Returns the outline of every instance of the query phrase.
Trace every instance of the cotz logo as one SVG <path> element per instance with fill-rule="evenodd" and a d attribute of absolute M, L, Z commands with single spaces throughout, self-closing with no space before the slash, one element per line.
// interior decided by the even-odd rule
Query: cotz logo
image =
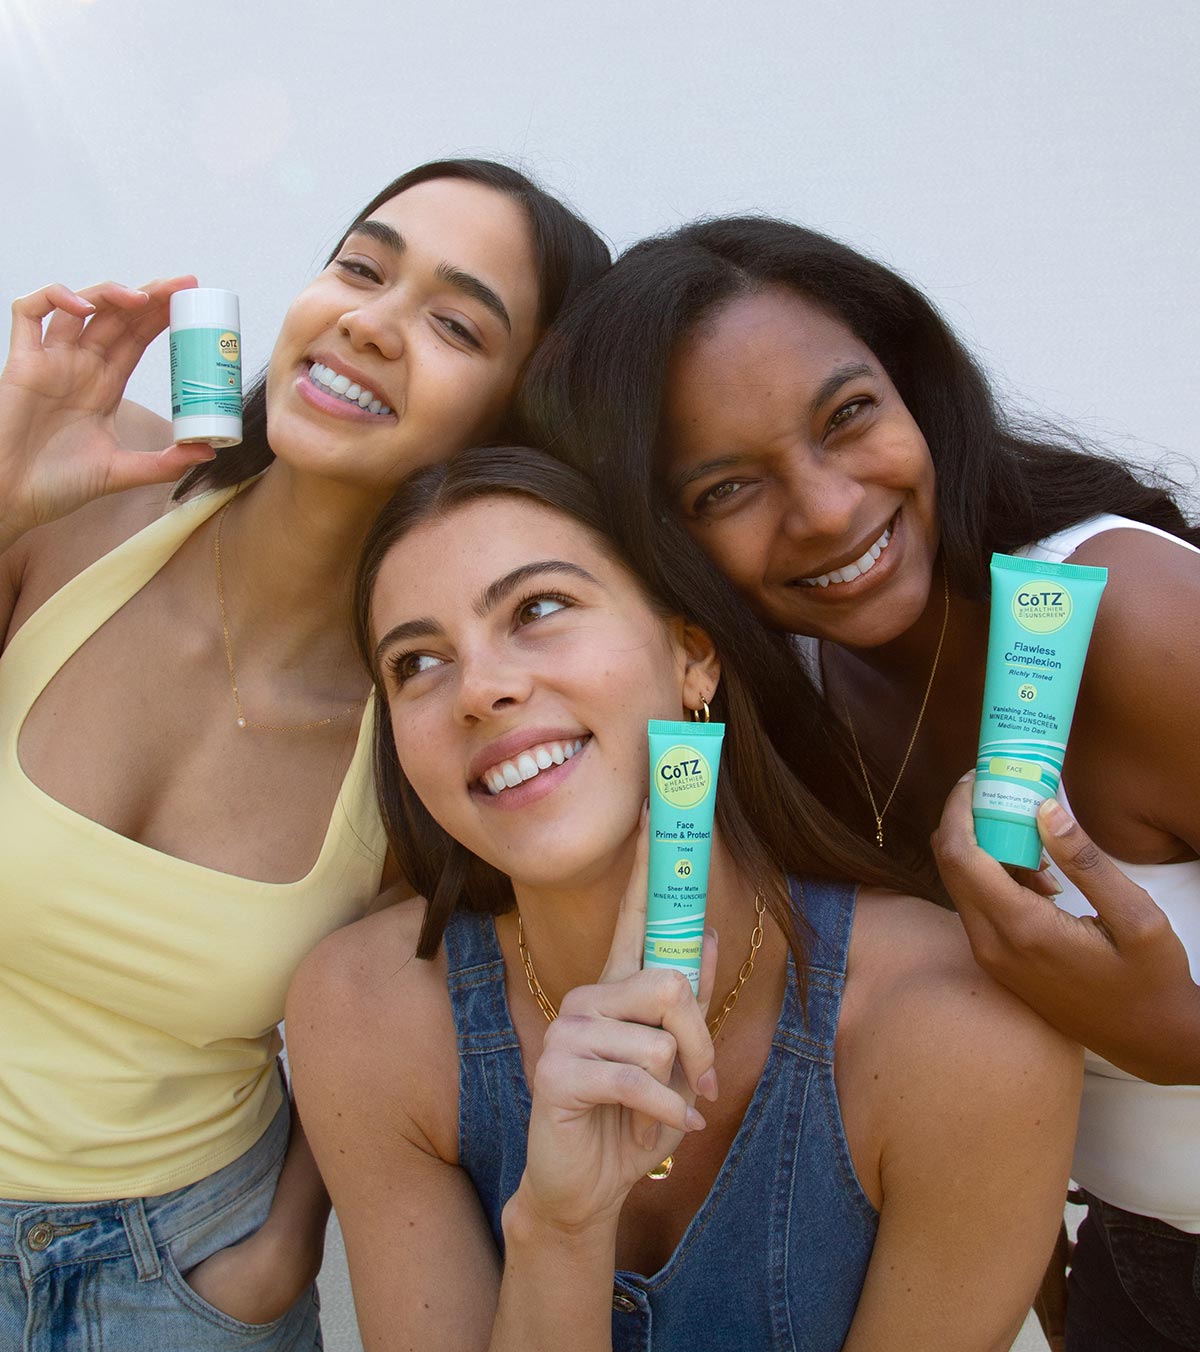
<path fill-rule="evenodd" d="M 218 345 L 222 358 L 231 362 L 237 362 L 240 357 L 240 345 L 238 333 L 228 331 L 221 334 L 218 340 Z"/>
<path fill-rule="evenodd" d="M 662 798 L 674 807 L 689 808 L 703 801 L 711 786 L 711 772 L 707 759 L 693 747 L 679 744 L 669 748 L 659 759 L 654 769 L 654 781 Z"/>
<path fill-rule="evenodd" d="M 1017 589 L 1013 596 L 1011 606 L 1013 616 L 1020 626 L 1031 633 L 1049 634 L 1060 630 L 1069 620 L 1073 611 L 1073 602 L 1069 591 L 1059 583 L 1044 579 L 1035 579 Z"/>

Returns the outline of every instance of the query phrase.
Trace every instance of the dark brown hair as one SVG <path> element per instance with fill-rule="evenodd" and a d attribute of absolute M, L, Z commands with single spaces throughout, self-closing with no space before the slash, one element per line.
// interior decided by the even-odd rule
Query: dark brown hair
<path fill-rule="evenodd" d="M 803 945 L 785 880 L 797 873 L 913 890 L 915 877 L 871 848 L 841 821 L 838 784 L 853 782 L 846 766 L 834 769 L 830 728 L 821 715 L 819 701 L 797 701 L 792 714 L 807 748 L 800 775 L 788 768 L 764 730 L 761 707 L 764 692 L 794 682 L 799 672 L 788 647 L 748 619 L 742 601 L 686 534 L 669 532 L 662 548 L 673 555 L 673 567 L 649 577 L 611 537 L 595 486 L 584 475 L 538 450 L 510 447 L 475 449 L 409 475 L 383 510 L 367 538 L 355 581 L 354 628 L 358 648 L 375 682 L 375 775 L 389 840 L 404 875 L 427 900 L 417 956 L 433 957 L 454 909 L 500 914 L 514 905 L 511 880 L 452 839 L 429 815 L 399 765 L 383 683 L 374 656 L 370 602 L 379 571 L 390 550 L 414 528 L 478 499 L 499 495 L 527 498 L 580 522 L 639 581 L 652 605 L 664 616 L 682 616 L 712 636 L 721 660 L 723 676 L 712 702 L 713 715 L 727 724 L 715 817 L 723 838 L 744 875 L 762 882 L 768 906 L 802 963 Z"/>

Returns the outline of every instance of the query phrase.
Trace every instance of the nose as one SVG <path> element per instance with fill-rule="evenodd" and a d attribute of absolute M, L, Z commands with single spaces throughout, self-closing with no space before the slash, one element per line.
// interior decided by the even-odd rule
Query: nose
<path fill-rule="evenodd" d="M 455 714 L 461 722 L 471 725 L 522 705 L 532 694 L 534 683 L 531 672 L 510 656 L 489 645 L 475 652 L 459 654 Z"/>
<path fill-rule="evenodd" d="M 827 457 L 803 452 L 790 457 L 782 482 L 783 505 L 779 525 L 779 530 L 795 544 L 812 540 L 840 541 L 854 526 L 864 495 L 863 484 L 834 456 Z"/>
<path fill-rule="evenodd" d="M 403 315 L 396 296 L 385 293 L 364 298 L 360 304 L 344 313 L 339 321 L 339 329 L 355 349 L 360 351 L 373 349 L 387 360 L 394 360 L 401 356 L 406 346 Z"/>

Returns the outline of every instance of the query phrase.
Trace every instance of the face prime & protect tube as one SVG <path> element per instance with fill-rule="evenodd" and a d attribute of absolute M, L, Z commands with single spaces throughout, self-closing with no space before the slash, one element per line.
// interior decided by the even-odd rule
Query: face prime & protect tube
<path fill-rule="evenodd" d="M 684 972 L 698 994 L 713 820 L 721 748 L 725 729 L 724 723 L 650 720 L 648 726 L 650 761 L 649 824 L 649 883 L 643 967 L 666 967 Z"/>
<path fill-rule="evenodd" d="M 1057 793 L 1084 663 L 1100 598 L 1107 580 L 1106 568 L 1031 560 L 996 553 L 991 562 L 992 599 L 984 697 L 973 800 L 976 835 L 980 847 L 1001 862 L 1036 870 L 1041 860 L 1042 846 L 1035 819 L 1040 802 Z"/>

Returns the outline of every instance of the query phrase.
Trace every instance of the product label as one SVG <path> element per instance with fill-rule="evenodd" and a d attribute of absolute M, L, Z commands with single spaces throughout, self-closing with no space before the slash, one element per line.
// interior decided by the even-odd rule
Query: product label
<path fill-rule="evenodd" d="M 1018 586 L 1012 595 L 1011 612 L 1018 624 L 1029 633 L 1050 634 L 1062 629 L 1069 621 L 1074 607 L 1070 591 L 1060 580 L 1035 578 Z"/>
<path fill-rule="evenodd" d="M 654 783 L 658 792 L 667 803 L 676 808 L 691 808 L 704 800 L 711 788 L 712 774 L 708 761 L 694 746 L 678 744 L 669 748 L 659 759 L 654 768 Z"/>
<path fill-rule="evenodd" d="M 648 945 L 654 957 L 661 962 L 684 961 L 698 963 L 702 952 L 702 937 L 687 940 L 675 939 L 652 939 Z"/>
<path fill-rule="evenodd" d="M 1035 763 L 1007 757 L 1002 758 L 998 757 L 989 760 L 987 768 L 989 774 L 1039 782 L 1042 777 L 1042 767 Z"/>
<path fill-rule="evenodd" d="M 173 417 L 212 415 L 242 417 L 242 395 L 239 334 L 231 330 L 218 328 L 194 328 L 172 333 L 170 340 L 170 364 Z"/>

